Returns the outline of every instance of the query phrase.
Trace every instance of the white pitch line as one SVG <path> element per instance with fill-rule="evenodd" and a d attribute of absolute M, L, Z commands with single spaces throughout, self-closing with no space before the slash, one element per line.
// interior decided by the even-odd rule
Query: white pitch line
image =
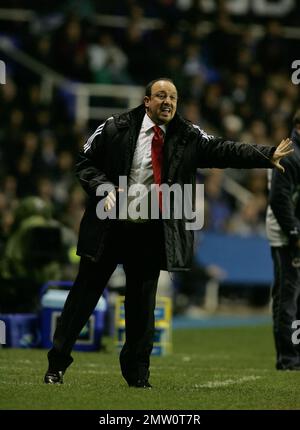
<path fill-rule="evenodd" d="M 12 381 L 5 381 L 1 380 L 1 385 L 4 384 L 6 384 L 11 386 L 22 385 L 20 386 L 27 385 L 40 385 L 40 382 L 39 381 L 34 383 L 34 382 Z"/>
<path fill-rule="evenodd" d="M 102 370 L 80 370 L 78 371 L 77 369 L 76 373 L 89 374 L 99 374 L 103 375 L 106 374 L 110 374 L 113 372 L 110 372 Z"/>
<path fill-rule="evenodd" d="M 17 360 L 13 360 L 14 362 L 14 363 L 31 364 L 35 363 L 39 363 L 39 361 L 34 361 L 26 359 L 25 360 L 23 359 L 15 359 Z M 11 363 L 12 361 L 12 359 L 10 358 L 11 359 L 5 358 L 1 358 L 0 360 L 0 364 L 2 362 L 7 362 Z"/>
<path fill-rule="evenodd" d="M 237 379 L 230 379 L 222 381 L 208 381 L 207 383 L 203 384 L 197 384 L 196 383 L 195 388 L 216 388 L 237 384 L 241 384 L 245 382 L 254 381 L 258 379 L 261 379 L 261 376 L 247 376 Z"/>
<path fill-rule="evenodd" d="M 13 372 L 13 371 L 18 370 L 24 370 L 24 367 L 20 367 L 12 365 L 9 366 L 7 365 L 4 366 L 0 364 L 0 369 L 5 370 L 9 370 Z"/>

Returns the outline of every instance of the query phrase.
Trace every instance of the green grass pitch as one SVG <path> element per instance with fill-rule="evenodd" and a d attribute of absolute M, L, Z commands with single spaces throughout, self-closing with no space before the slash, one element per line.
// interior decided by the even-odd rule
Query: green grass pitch
<path fill-rule="evenodd" d="M 173 353 L 164 357 L 153 357 L 151 361 L 151 382 L 154 388 L 150 390 L 144 390 L 127 387 L 120 374 L 118 357 L 111 339 L 105 339 L 106 351 L 94 353 L 73 352 L 74 362 L 65 375 L 65 384 L 57 386 L 43 385 L 43 376 L 46 369 L 46 350 L 0 348 L 0 409 L 85 409 L 108 410 L 145 410 L 158 409 L 162 410 L 241 409 L 300 409 L 300 372 L 278 371 L 274 369 L 274 350 L 271 326 L 261 325 L 255 327 L 217 328 L 175 330 L 173 334 Z"/>

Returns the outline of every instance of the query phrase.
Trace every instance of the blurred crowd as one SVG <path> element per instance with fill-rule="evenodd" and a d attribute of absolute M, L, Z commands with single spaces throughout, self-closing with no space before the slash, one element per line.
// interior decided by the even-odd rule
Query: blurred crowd
<path fill-rule="evenodd" d="M 281 21 L 270 20 L 263 23 L 263 33 L 258 36 L 250 22 L 244 22 L 242 29 L 238 27 L 221 3 L 217 13 L 210 17 L 210 28 L 204 32 L 202 21 L 207 19 L 197 1 L 191 2 L 191 7 L 183 11 L 178 8 L 177 2 L 170 0 L 157 0 L 152 2 L 128 0 L 103 2 L 70 0 L 64 2 L 46 1 L 37 7 L 29 21 L 1 21 L 1 35 L 9 38 L 20 49 L 55 71 L 76 82 L 83 82 L 142 85 L 159 76 L 167 76 L 173 79 L 178 89 L 180 98 L 179 109 L 183 115 L 211 134 L 224 136 L 232 140 L 274 145 L 289 136 L 292 116 L 299 104 L 299 88 L 291 83 L 291 62 L 297 58 L 296 48 L 298 40 L 285 38 Z M 84 206 L 85 197 L 75 178 L 73 169 L 77 154 L 94 127 L 95 123 L 84 124 L 74 121 L 69 101 L 58 90 L 50 104 L 42 101 L 39 77 L 15 63 L 7 60 L 7 83 L 0 87 L 0 252 L 4 246 L 14 222 L 14 212 L 23 196 L 36 195 L 53 205 L 55 218 L 77 233 Z M 266 172 L 261 170 L 241 171 L 231 169 L 224 171 L 214 169 L 199 172 L 199 181 L 205 183 L 206 206 L 206 229 L 244 234 L 264 234 L 264 219 L 267 200 L 267 187 Z M 252 193 L 252 197 L 244 204 L 223 188 L 225 174 Z M 120 25 L 102 18 L 101 23 L 95 19 L 102 14 L 119 16 Z M 9 1 L 10 7 L 22 7 L 23 1 Z M 35 1 L 28 1 L 25 7 L 34 9 Z"/>

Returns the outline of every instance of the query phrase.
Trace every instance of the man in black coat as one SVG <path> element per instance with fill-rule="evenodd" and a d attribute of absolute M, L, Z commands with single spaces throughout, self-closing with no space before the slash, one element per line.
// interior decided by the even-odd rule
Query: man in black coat
<path fill-rule="evenodd" d="M 292 140 L 294 144 L 294 152 L 282 162 L 286 173 L 282 176 L 276 169 L 270 174 L 270 192 L 266 226 L 271 249 L 274 266 L 274 280 L 272 292 L 273 302 L 272 310 L 273 316 L 273 329 L 276 353 L 276 369 L 281 370 L 300 370 L 300 335 L 298 340 L 296 330 L 300 324 L 300 109 L 294 116 L 293 123 Z"/>
<path fill-rule="evenodd" d="M 194 206 L 196 168 L 201 167 L 230 168 L 268 168 L 274 165 L 283 170 L 280 164 L 281 158 L 291 152 L 289 139 L 282 141 L 277 148 L 231 142 L 211 136 L 176 113 L 178 96 L 174 83 L 169 78 L 160 78 L 147 84 L 144 104 L 126 113 L 113 116 L 100 125 L 86 143 L 80 155 L 76 168 L 78 178 L 89 197 L 86 210 L 81 223 L 78 246 L 78 253 L 81 257 L 79 272 L 67 299 L 54 335 L 53 348 L 48 352 L 49 367 L 45 377 L 45 383 L 62 383 L 65 370 L 72 363 L 71 350 L 82 328 L 93 311 L 109 279 L 118 263 L 122 263 L 126 274 L 125 314 L 126 324 L 126 341 L 120 355 L 121 372 L 130 387 L 152 388 L 149 382 L 149 359 L 153 344 L 155 296 L 160 270 L 176 271 L 189 270 L 193 252 L 193 231 L 186 227 L 186 212 L 180 217 L 176 216 L 176 200 L 166 205 L 159 192 L 153 200 L 153 184 L 178 185 L 182 190 L 186 184 L 190 184 L 191 194 L 190 206 Z M 151 191 L 151 202 L 156 201 L 160 209 L 158 218 L 136 217 L 129 213 L 127 219 L 109 216 L 117 207 L 119 214 L 122 208 L 119 201 L 125 194 L 131 204 L 130 188 L 138 185 L 144 186 L 140 202 L 148 199 Z M 121 177 L 128 179 L 129 191 L 124 190 L 119 185 Z M 164 217 L 164 210 L 169 211 L 169 216 Z M 108 217 L 102 217 L 104 211 Z"/>

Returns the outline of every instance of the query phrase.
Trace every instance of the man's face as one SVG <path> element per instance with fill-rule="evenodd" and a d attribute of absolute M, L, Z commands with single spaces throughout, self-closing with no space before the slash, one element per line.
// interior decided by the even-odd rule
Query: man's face
<path fill-rule="evenodd" d="M 174 116 L 176 112 L 177 104 L 177 100 L 178 96 L 176 87 L 171 82 L 162 80 L 154 83 L 151 89 L 151 96 L 144 96 L 144 102 L 148 116 L 151 118 L 154 123 L 159 124 L 166 124 L 170 122 Z"/>

